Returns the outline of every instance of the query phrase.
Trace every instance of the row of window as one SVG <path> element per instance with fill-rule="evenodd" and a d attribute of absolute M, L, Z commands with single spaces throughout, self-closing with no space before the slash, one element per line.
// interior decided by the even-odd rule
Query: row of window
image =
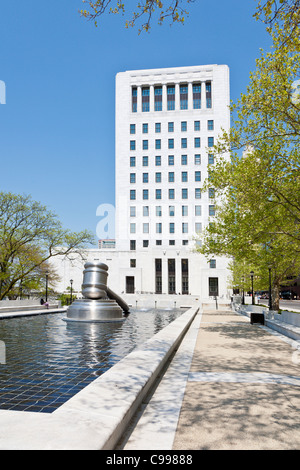
<path fill-rule="evenodd" d="M 157 155 L 154 159 L 155 163 L 155 166 L 161 166 L 162 164 L 162 157 L 161 155 Z M 173 155 L 168 155 L 168 165 L 170 166 L 174 166 L 175 164 L 175 156 Z M 188 163 L 188 155 L 185 154 L 180 156 L 181 160 L 181 165 L 187 165 Z M 201 163 L 201 155 L 199 154 L 195 154 L 194 157 L 194 164 L 196 165 L 200 165 Z M 146 167 L 149 166 L 149 156 L 143 156 L 142 159 L 142 166 Z M 130 159 L 130 167 L 136 167 L 137 162 L 137 158 L 135 156 L 131 156 Z M 208 164 L 214 164 L 214 155 L 212 154 L 208 154 Z"/>
<path fill-rule="evenodd" d="M 201 138 L 199 137 L 195 137 L 193 142 L 194 148 L 200 148 L 201 146 Z M 175 147 L 175 139 L 173 138 L 169 138 L 168 140 L 168 144 L 167 148 L 170 149 L 174 149 Z M 180 144 L 181 148 L 185 148 L 184 149 L 188 148 L 188 139 L 186 138 L 181 138 Z M 142 150 L 148 150 L 149 148 L 149 140 L 144 139 L 146 140 L 142 140 Z M 154 146 L 155 149 L 161 149 L 162 147 L 161 139 L 155 139 Z M 130 149 L 131 151 L 135 151 L 137 149 L 136 140 L 130 140 Z M 208 147 L 213 147 L 214 145 L 214 137 L 208 137 L 207 144 Z"/>
<path fill-rule="evenodd" d="M 207 130 L 212 131 L 214 130 L 214 120 L 207 120 Z M 188 125 L 187 121 L 181 121 L 181 125 L 180 123 L 182 133 L 188 130 Z M 193 122 L 193 125 L 194 131 L 200 131 L 200 122 L 201 121 L 197 120 Z M 158 122 L 154 124 L 154 127 L 155 133 L 161 133 L 161 124 L 162 123 Z M 143 123 L 142 126 L 142 133 L 147 134 L 149 130 L 149 126 L 148 123 Z M 168 132 L 173 134 L 174 130 L 174 122 L 168 122 Z M 134 135 L 135 133 L 136 135 L 136 124 L 130 124 L 130 134 Z"/>
<path fill-rule="evenodd" d="M 162 206 L 155 206 L 155 215 L 158 217 L 162 217 L 163 213 L 162 208 Z M 194 215 L 197 216 L 201 216 L 202 208 L 201 210 L 201 205 L 195 205 L 194 208 Z M 175 216 L 175 206 L 171 205 L 167 208 L 168 214 L 171 217 Z M 181 215 L 184 216 L 188 216 L 188 207 L 190 207 L 186 205 L 182 205 L 181 208 Z M 150 215 L 150 211 L 149 206 L 143 206 L 143 216 L 145 217 L 149 217 Z M 130 217 L 136 217 L 136 206 L 130 206 Z"/>
<path fill-rule="evenodd" d="M 181 174 L 181 182 L 188 182 L 189 177 L 187 171 L 182 171 Z M 144 183 L 148 183 L 150 182 L 149 173 L 145 172 L 143 173 L 142 174 L 142 182 Z M 157 183 L 161 183 L 162 181 L 162 173 L 160 172 L 156 172 L 155 175 L 155 182 Z M 195 171 L 194 174 L 194 181 L 197 182 L 201 181 L 201 171 Z M 168 182 L 175 182 L 175 172 L 168 172 Z M 136 183 L 137 179 L 136 178 L 136 173 L 130 173 L 130 183 L 132 184 Z"/>
<path fill-rule="evenodd" d="M 179 84 L 179 106 L 181 110 L 187 110 L 189 105 L 188 101 L 189 89 L 188 84 Z M 176 99 L 175 94 L 175 85 L 166 85 L 166 97 L 167 99 L 166 108 L 169 112 L 175 110 Z M 193 109 L 201 109 L 201 83 L 192 83 L 192 105 Z M 150 86 L 143 86 L 141 90 L 141 112 L 150 112 Z M 153 107 L 154 111 L 163 111 L 163 102 L 162 98 L 163 92 L 163 86 L 159 85 L 160 86 L 154 86 L 154 105 Z M 205 84 L 205 96 L 206 108 L 212 108 L 212 89 L 211 82 L 207 81 Z M 137 87 L 132 87 L 131 96 L 131 106 L 132 112 L 138 112 L 138 96 Z"/>
<path fill-rule="evenodd" d="M 189 226 L 187 222 L 182 222 L 181 229 L 181 233 L 189 233 Z M 150 224 L 148 223 L 143 223 L 142 228 L 142 233 L 146 234 L 147 233 L 148 235 L 150 228 Z M 202 229 L 202 223 L 198 222 L 196 222 L 194 228 L 195 232 L 197 233 L 201 233 Z M 169 224 L 169 232 L 167 233 L 174 234 L 175 232 L 175 223 L 171 222 Z M 136 224 L 134 223 L 130 223 L 130 232 L 131 234 L 136 233 Z M 158 222 L 160 223 L 156 223 L 156 233 L 162 233 L 162 223 Z"/>
<path fill-rule="evenodd" d="M 174 200 L 175 198 L 175 189 L 173 188 L 169 188 L 168 191 L 168 199 L 170 200 Z M 187 199 L 189 198 L 188 193 L 188 188 L 182 188 L 181 191 L 181 199 Z M 194 193 L 195 200 L 196 199 L 201 199 L 201 188 L 195 188 Z M 143 189 L 142 192 L 142 199 L 144 200 L 148 200 L 149 198 L 149 190 L 147 189 Z M 155 199 L 158 200 L 162 199 L 162 190 L 160 189 L 155 189 Z M 130 190 L 130 200 L 136 200 L 137 198 L 137 194 L 136 190 Z M 215 196 L 211 196 L 212 193 L 209 193 L 211 198 Z"/>
<path fill-rule="evenodd" d="M 135 258 L 131 258 L 130 261 L 130 267 L 133 268 L 137 267 L 136 259 Z M 216 260 L 214 259 L 210 260 L 209 261 L 209 267 L 212 268 L 216 268 Z M 156 259 L 158 260 L 155 261 L 160 261 L 159 266 L 155 268 L 157 273 L 161 273 L 161 260 Z M 185 268 L 185 270 L 183 266 L 182 271 L 184 272 L 188 272 L 188 268 Z M 186 260 L 182 259 L 182 263 L 184 260 L 188 266 L 188 260 Z M 173 241 L 175 240 L 171 240 L 169 241 Z"/>

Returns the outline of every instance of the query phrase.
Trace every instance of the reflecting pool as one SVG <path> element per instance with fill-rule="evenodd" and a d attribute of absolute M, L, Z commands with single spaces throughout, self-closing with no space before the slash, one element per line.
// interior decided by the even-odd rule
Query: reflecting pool
<path fill-rule="evenodd" d="M 138 346 L 142 344 L 183 313 L 184 309 L 165 310 L 161 309 L 150 309 L 138 310 L 132 309 L 125 321 L 120 323 L 71 323 L 63 321 L 67 313 L 48 314 L 31 317 L 7 319 L 0 320 L 0 339 L 5 345 L 5 364 L 0 363 L 0 409 L 51 413 L 96 378 L 102 374 Z"/>

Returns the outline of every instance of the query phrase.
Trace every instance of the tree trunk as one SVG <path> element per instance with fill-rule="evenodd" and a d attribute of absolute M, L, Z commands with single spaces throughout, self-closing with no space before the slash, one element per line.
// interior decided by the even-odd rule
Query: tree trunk
<path fill-rule="evenodd" d="M 275 279 L 273 283 L 272 290 L 272 309 L 275 310 L 279 310 L 279 303 L 280 295 L 279 297 L 280 291 L 280 286 L 279 281 Z"/>

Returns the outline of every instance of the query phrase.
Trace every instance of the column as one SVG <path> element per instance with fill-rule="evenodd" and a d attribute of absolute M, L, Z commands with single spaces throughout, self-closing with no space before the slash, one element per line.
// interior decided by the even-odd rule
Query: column
<path fill-rule="evenodd" d="M 149 104 L 149 110 L 150 112 L 154 112 L 154 85 L 150 85 L 150 92 L 149 101 L 150 99 Z"/>
<path fill-rule="evenodd" d="M 139 114 L 142 110 L 142 90 L 140 85 L 138 86 L 137 87 L 137 111 Z"/>
<path fill-rule="evenodd" d="M 175 86 L 175 109 L 176 111 L 180 110 L 180 87 L 179 83 L 176 83 Z"/>
<path fill-rule="evenodd" d="M 166 84 L 163 84 L 162 87 L 162 111 L 167 111 L 167 88 Z"/>
<path fill-rule="evenodd" d="M 188 85 L 188 109 L 191 110 L 193 109 L 193 87 L 191 82 L 189 82 Z"/>

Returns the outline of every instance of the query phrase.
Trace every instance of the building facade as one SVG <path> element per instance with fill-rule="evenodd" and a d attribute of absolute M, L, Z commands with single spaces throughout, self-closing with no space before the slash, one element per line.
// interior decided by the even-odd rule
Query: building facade
<path fill-rule="evenodd" d="M 216 295 L 220 298 L 229 298 L 227 260 L 223 258 L 208 259 L 196 252 L 199 235 L 215 214 L 215 203 L 213 187 L 204 193 L 202 189 L 203 181 L 207 178 L 209 166 L 214 164 L 214 158 L 210 150 L 222 129 L 228 130 L 230 125 L 229 68 L 225 65 L 206 65 L 202 66 L 129 71 L 118 73 L 116 77 L 115 152 L 115 192 L 116 196 L 115 249 L 104 248 L 97 251 L 91 250 L 88 255 L 88 259 L 98 259 L 108 264 L 110 285 L 114 292 L 131 294 L 144 293 L 167 294 L 189 294 L 201 296 L 202 300 L 209 300 Z"/>

